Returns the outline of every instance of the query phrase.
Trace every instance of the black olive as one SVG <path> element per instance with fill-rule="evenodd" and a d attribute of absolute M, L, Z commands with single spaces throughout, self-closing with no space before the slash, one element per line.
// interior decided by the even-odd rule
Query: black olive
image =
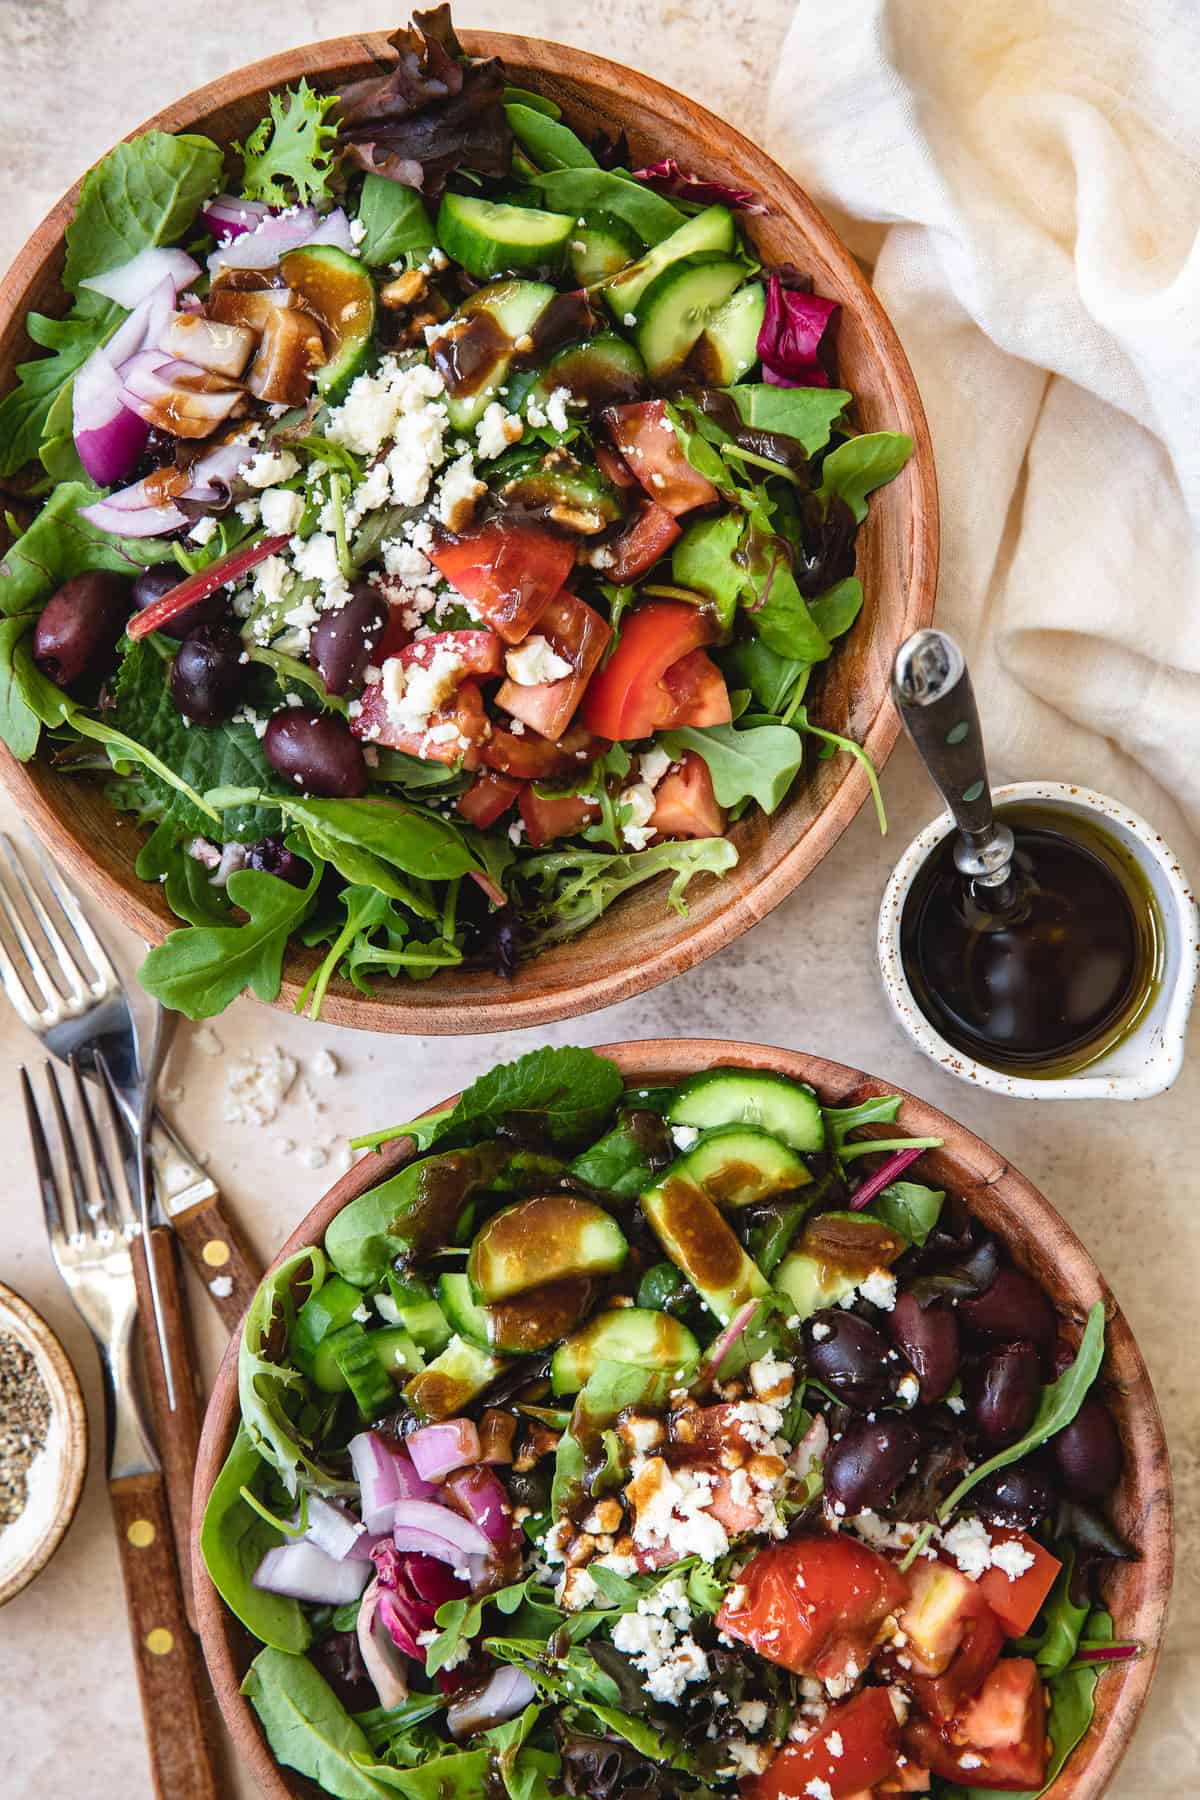
<path fill-rule="evenodd" d="M 195 724 L 212 725 L 232 716 L 241 702 L 246 685 L 247 669 L 243 642 L 238 631 L 228 624 L 203 625 L 184 638 L 171 666 L 170 683 L 172 694 L 179 712 Z"/>
<path fill-rule="evenodd" d="M 301 791 L 328 798 L 354 798 L 363 794 L 367 785 L 366 765 L 361 746 L 340 716 L 314 709 L 285 707 L 273 714 L 263 740 L 264 751 L 274 770 Z"/>
<path fill-rule="evenodd" d="M 90 571 L 71 578 L 50 597 L 38 620 L 33 633 L 32 656 L 39 669 L 57 686 L 68 689 L 86 676 L 98 680 L 116 667 L 116 645 L 132 611 L 130 581 L 113 573 Z"/>
<path fill-rule="evenodd" d="M 294 886 L 302 888 L 307 886 L 312 874 L 311 864 L 288 849 L 281 836 L 268 836 L 254 843 L 248 851 L 246 866 L 251 869 L 272 874 Z"/>
<path fill-rule="evenodd" d="M 388 620 L 389 610 L 387 603 L 371 583 L 364 581 L 355 584 L 345 605 L 336 610 L 323 613 L 311 633 L 308 662 L 319 672 L 329 693 L 341 695 L 360 689 Z"/>

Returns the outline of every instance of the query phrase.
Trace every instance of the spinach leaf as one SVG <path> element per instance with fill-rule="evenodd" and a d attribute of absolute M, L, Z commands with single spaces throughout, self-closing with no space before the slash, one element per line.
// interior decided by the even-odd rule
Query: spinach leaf
<path fill-rule="evenodd" d="M 452 880 L 477 866 L 461 832 L 449 822 L 383 799 L 308 799 L 286 796 L 278 802 L 286 817 L 323 841 L 328 848 L 328 859 L 352 881 L 368 879 L 342 863 L 355 864 L 364 851 L 375 868 L 381 862 L 424 880 Z M 426 905 L 423 916 L 435 916 Z"/>
<path fill-rule="evenodd" d="M 625 221 L 649 244 L 658 243 L 685 223 L 685 215 L 669 201 L 627 175 L 598 169 L 575 168 L 553 170 L 537 178 L 533 184 L 541 196 L 541 203 L 548 210 L 568 213 L 577 218 L 592 210 L 607 212 Z"/>
<path fill-rule="evenodd" d="M 678 585 L 698 592 L 712 601 L 723 628 L 727 631 L 733 622 L 739 597 L 746 584 L 746 572 L 733 560 L 744 530 L 744 519 L 738 511 L 730 510 L 715 518 L 702 520 L 688 526 L 672 552 L 672 579 Z"/>
<path fill-rule="evenodd" d="M 900 1096 L 883 1095 L 873 1097 L 852 1107 L 844 1108 L 823 1107 L 822 1112 L 835 1152 L 839 1152 L 846 1143 L 851 1131 L 869 1123 L 893 1123 L 897 1118 L 901 1104 Z"/>
<path fill-rule="evenodd" d="M 624 1408 L 641 1405 L 653 1409 L 665 1405 L 671 1388 L 679 1384 L 674 1370 L 658 1370 L 604 1360 L 599 1363 L 577 1397 L 570 1424 L 558 1443 L 551 1497 L 551 1512 L 556 1518 L 580 1499 L 585 1485 L 589 1493 L 596 1492 L 597 1480 L 587 1481 L 588 1449 L 613 1425 Z"/>
<path fill-rule="evenodd" d="M 1070 1597 L 1075 1564 L 1075 1549 L 1071 1543 L 1054 1546 L 1063 1564 L 1043 1608 L 1044 1625 L 1042 1631 L 1027 1642 L 1025 1648 L 1032 1650 L 1039 1668 L 1047 1678 L 1061 1674 L 1075 1657 L 1090 1609 L 1088 1602 L 1078 1606 Z"/>
<path fill-rule="evenodd" d="M 1097 1301 L 1090 1310 L 1084 1332 L 1074 1360 L 1056 1380 L 1043 1388 L 1036 1414 L 1029 1428 L 1016 1442 L 979 1464 L 965 1476 L 938 1509 L 938 1520 L 945 1521 L 970 1491 L 988 1476 L 1028 1455 L 1069 1424 L 1078 1411 L 1099 1370 L 1104 1354 L 1105 1314 L 1103 1301 Z"/>
<path fill-rule="evenodd" d="M 861 581 L 856 577 L 848 577 L 807 602 L 810 616 L 827 639 L 832 640 L 848 631 L 854 623 L 863 605 L 863 593 Z"/>
<path fill-rule="evenodd" d="M 599 169 L 596 159 L 573 130 L 541 111 L 518 102 L 510 102 L 503 108 L 516 140 L 542 171 L 570 169 Z"/>
<path fill-rule="evenodd" d="M 750 550 L 750 567 L 753 580 L 753 598 L 743 597 L 743 604 L 752 627 L 761 639 L 781 657 L 815 663 L 828 659 L 832 647 L 812 616 L 777 539 L 764 540 L 761 551 Z"/>
<path fill-rule="evenodd" d="M 371 1768 L 374 1761 L 368 1740 L 308 1658 L 267 1647 L 253 1660 L 240 1689 L 251 1700 L 277 1761 L 313 1779 L 326 1793 L 346 1800 L 387 1800 L 389 1787 L 376 1780 Z"/>
<path fill-rule="evenodd" d="M 362 187 L 358 216 L 367 233 L 359 246 L 360 258 L 370 266 L 393 264 L 411 257 L 418 261 L 437 242 L 433 225 L 419 192 L 380 175 L 367 173 Z"/>
<path fill-rule="evenodd" d="M 644 1149 L 626 1121 L 620 1120 L 613 1128 L 573 1160 L 570 1165 L 571 1174 L 592 1187 L 620 1198 L 636 1198 L 652 1181 L 652 1171 Z"/>
<path fill-rule="evenodd" d="M 784 725 L 767 724 L 739 729 L 732 725 L 682 727 L 660 734 L 659 743 L 675 760 L 691 749 L 701 756 L 709 768 L 716 798 L 725 807 L 751 797 L 767 812 L 772 813 L 781 804 L 796 777 L 803 759 L 803 740 L 797 732 Z"/>
<path fill-rule="evenodd" d="M 910 1243 L 922 1247 L 936 1224 L 945 1198 L 944 1191 L 933 1190 L 921 1184 L 898 1180 L 888 1185 L 868 1205 L 865 1212 L 880 1219 Z"/>
<path fill-rule="evenodd" d="M 286 1541 L 243 1496 L 243 1487 L 257 1492 L 264 1485 L 270 1471 L 241 1423 L 228 1456 L 210 1492 L 199 1535 L 199 1546 L 208 1572 L 225 1604 L 257 1639 L 279 1651 L 300 1654 L 311 1640 L 311 1627 L 298 1602 L 254 1586 L 253 1577 L 266 1551 Z"/>
<path fill-rule="evenodd" d="M 514 867 L 512 883 L 526 929 L 524 948 L 528 953 L 574 936 L 592 924 L 621 895 L 663 873 L 674 873 L 666 901 L 677 911 L 686 914 L 685 891 L 691 880 L 701 873 L 720 875 L 738 863 L 737 848 L 725 837 L 715 837 L 653 844 L 644 850 L 619 853 L 570 848 L 533 855 Z"/>
<path fill-rule="evenodd" d="M 171 543 L 154 538 L 122 539 L 103 532 L 81 517 L 79 509 L 98 498 L 98 490 L 89 483 L 76 482 L 59 485 L 26 531 L 7 550 L 0 565 L 0 614 L 5 616 L 36 615 L 53 592 L 67 580 L 83 571 L 102 570 L 133 577 L 143 568 L 171 559 Z"/>
<path fill-rule="evenodd" d="M 874 490 L 890 481 L 902 470 L 912 453 L 912 439 L 905 434 L 879 432 L 850 437 L 827 456 L 822 466 L 822 484 L 818 492 L 819 496 L 838 495 L 851 509 L 860 524 L 867 514 L 867 496 Z"/>
<path fill-rule="evenodd" d="M 811 458 L 828 442 L 831 428 L 851 402 L 852 396 L 848 391 L 832 388 L 784 388 L 765 383 L 738 384 L 727 390 L 745 424 L 751 427 L 796 438 Z"/>
<path fill-rule="evenodd" d="M 314 905 L 323 872 L 323 864 L 314 856 L 311 879 L 304 890 L 265 872 L 243 869 L 231 875 L 226 887 L 231 901 L 250 915 L 244 924 L 191 926 L 172 932 L 163 944 L 150 951 L 139 972 L 142 985 L 155 999 L 194 1020 L 211 1017 L 225 1009 L 248 985 L 261 1000 L 272 1001 L 278 993 L 283 959 L 289 939 Z"/>
<path fill-rule="evenodd" d="M 495 1182 L 510 1156 L 501 1146 L 487 1142 L 477 1148 L 448 1151 L 410 1163 L 380 1185 L 359 1196 L 334 1217 L 325 1234 L 325 1250 L 338 1273 L 352 1283 L 365 1287 L 382 1280 L 396 1256 L 416 1250 L 432 1252 L 454 1242 L 459 1218 L 475 1192 Z"/>

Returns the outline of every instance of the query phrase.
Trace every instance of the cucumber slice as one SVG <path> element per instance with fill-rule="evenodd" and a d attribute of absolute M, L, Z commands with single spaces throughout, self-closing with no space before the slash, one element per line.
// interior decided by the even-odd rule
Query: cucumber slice
<path fill-rule="evenodd" d="M 742 1305 L 769 1292 L 769 1283 L 743 1249 L 712 1200 L 696 1183 L 677 1175 L 678 1164 L 671 1165 L 658 1184 L 642 1195 L 642 1208 L 666 1252 L 722 1323 L 728 1323 Z"/>
<path fill-rule="evenodd" d="M 727 254 L 735 248 L 736 236 L 733 216 L 728 208 L 717 205 L 697 214 L 661 241 L 653 245 L 634 265 L 611 281 L 605 290 L 606 301 L 617 318 L 623 321 L 627 313 L 636 311 L 640 299 L 654 281 L 672 264 L 699 254 L 712 253 Z"/>
<path fill-rule="evenodd" d="M 377 1357 L 368 1335 L 362 1333 L 346 1339 L 336 1350 L 336 1361 L 346 1386 L 350 1389 L 362 1418 L 369 1421 L 395 1403 L 396 1390 Z"/>
<path fill-rule="evenodd" d="M 589 218 L 585 226 L 577 226 L 569 245 L 569 264 L 572 276 L 579 286 L 588 287 L 609 279 L 618 274 L 641 255 L 644 242 L 630 224 L 612 214 L 597 213 Z"/>
<path fill-rule="evenodd" d="M 567 244 L 575 227 L 575 220 L 568 215 L 524 207 L 448 192 L 443 197 L 437 220 L 438 240 L 445 253 L 477 279 L 485 280 L 506 273 L 560 269 L 564 264 Z"/>
<path fill-rule="evenodd" d="M 556 388 L 566 388 L 574 402 L 587 406 L 591 413 L 610 405 L 630 403 L 644 397 L 647 386 L 645 365 L 637 347 L 613 333 L 603 333 L 584 343 L 566 346 L 554 355 L 531 389 L 532 398 L 543 406 Z"/>
<path fill-rule="evenodd" d="M 643 293 L 636 309 L 635 341 L 651 375 L 662 376 L 680 368 L 715 312 L 719 311 L 745 276 L 741 263 L 721 258 L 714 261 L 675 264 L 659 275 Z"/>
<path fill-rule="evenodd" d="M 439 1279 L 438 1290 L 441 1308 L 451 1328 L 452 1332 L 485 1349 L 489 1346 L 485 1308 L 473 1297 L 470 1281 L 466 1273 L 444 1273 Z"/>
<path fill-rule="evenodd" d="M 377 311 L 375 288 L 369 271 L 361 261 L 332 245 L 314 245 L 287 252 L 280 260 L 280 270 L 289 288 L 299 296 L 304 308 L 320 323 L 330 355 L 316 376 L 316 386 L 327 400 L 339 396 L 365 365 L 370 355 Z"/>
<path fill-rule="evenodd" d="M 547 304 L 555 297 L 555 289 L 547 283 L 512 280 L 492 283 L 478 290 L 458 311 L 431 347 L 432 360 L 447 385 L 446 405 L 450 423 L 461 432 L 472 428 L 506 382 L 516 341 L 529 333 Z M 469 371 L 469 379 L 464 381 L 462 371 Z"/>
<path fill-rule="evenodd" d="M 451 1329 L 441 1307 L 426 1283 L 416 1279 L 403 1279 L 390 1270 L 387 1275 L 388 1291 L 375 1296 L 376 1311 L 387 1324 L 403 1327 L 422 1351 L 434 1355 L 444 1348 L 451 1334 Z"/>
<path fill-rule="evenodd" d="M 602 1361 L 628 1363 L 650 1368 L 678 1371 L 683 1381 L 699 1361 L 700 1348 L 694 1335 L 685 1325 L 665 1312 L 625 1307 L 605 1311 L 561 1345 L 551 1361 L 551 1382 L 555 1395 L 578 1393 Z"/>
<path fill-rule="evenodd" d="M 878 1221 L 852 1211 L 830 1211 L 810 1217 L 797 1248 L 783 1259 L 774 1273 L 775 1284 L 787 1297 L 801 1320 L 848 1297 L 874 1271 L 886 1271 L 908 1247 L 905 1239 Z"/>
<path fill-rule="evenodd" d="M 560 448 L 550 452 L 534 467 L 508 481 L 499 491 L 505 503 L 544 513 L 552 522 L 587 535 L 598 533 L 624 516 L 624 506 L 616 490 L 595 467 L 583 465 Z"/>
<path fill-rule="evenodd" d="M 667 1115 L 670 1125 L 689 1125 L 703 1130 L 734 1123 L 752 1124 L 799 1151 L 813 1153 L 825 1148 L 824 1122 L 817 1097 L 809 1087 L 769 1071 L 716 1068 L 690 1078 L 677 1089 Z"/>
<path fill-rule="evenodd" d="M 703 1189 L 718 1206 L 738 1208 L 752 1205 L 773 1195 L 794 1190 L 811 1182 L 813 1177 L 798 1155 L 781 1141 L 756 1128 L 743 1125 L 731 1125 L 713 1130 L 673 1165 L 673 1173 Z"/>
<path fill-rule="evenodd" d="M 442 1275 L 439 1285 L 443 1308 L 455 1331 L 477 1346 L 514 1355 L 527 1354 L 546 1349 L 564 1339 L 586 1314 L 595 1290 L 588 1278 L 570 1278 L 533 1289 L 510 1300 L 484 1306 L 475 1299 L 468 1276 L 460 1273 Z"/>
<path fill-rule="evenodd" d="M 712 316 L 696 343 L 688 359 L 689 367 L 701 381 L 711 385 L 730 386 L 740 380 L 759 361 L 757 343 L 765 314 L 766 294 L 762 283 L 756 282 L 738 289 Z"/>
<path fill-rule="evenodd" d="M 346 1385 L 335 1358 L 333 1340 L 341 1342 L 343 1333 L 353 1336 L 363 1336 L 363 1323 L 354 1321 L 354 1314 L 362 1308 L 364 1297 L 360 1289 L 334 1275 L 299 1309 L 290 1347 L 296 1364 L 324 1393 L 344 1392 Z"/>
<path fill-rule="evenodd" d="M 467 1271 L 477 1298 L 493 1303 L 569 1277 L 614 1273 L 624 1264 L 629 1244 L 615 1221 L 598 1205 L 571 1193 L 542 1195 L 520 1202 L 492 1216 L 475 1238 L 469 1253 Z"/>
<path fill-rule="evenodd" d="M 487 1351 L 455 1334 L 439 1356 L 405 1385 L 404 1393 L 409 1405 L 420 1417 L 433 1421 L 455 1417 L 481 1395 L 507 1364 L 507 1358 Z"/>

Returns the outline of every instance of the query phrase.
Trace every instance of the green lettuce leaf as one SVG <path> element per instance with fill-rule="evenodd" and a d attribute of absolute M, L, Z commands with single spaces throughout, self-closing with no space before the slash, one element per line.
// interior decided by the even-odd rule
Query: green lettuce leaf
<path fill-rule="evenodd" d="M 327 120 L 330 112 L 338 104 L 336 95 L 320 95 L 303 78 L 295 88 L 269 95 L 269 111 L 242 144 L 234 143 L 233 148 L 242 156 L 244 164 L 242 188 L 245 197 L 283 208 L 297 201 L 310 204 L 329 199 L 329 182 L 333 171 L 337 126 Z"/>

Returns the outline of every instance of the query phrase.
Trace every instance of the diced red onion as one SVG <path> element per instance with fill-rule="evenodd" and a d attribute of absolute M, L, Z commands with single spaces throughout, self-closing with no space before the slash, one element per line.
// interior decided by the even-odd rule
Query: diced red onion
<path fill-rule="evenodd" d="M 880 1168 L 863 1182 L 848 1202 L 849 1210 L 855 1211 L 864 1209 L 874 1197 L 899 1177 L 908 1166 L 923 1154 L 924 1146 L 917 1146 L 900 1150 L 886 1160 Z"/>
<path fill-rule="evenodd" d="M 348 1445 L 354 1475 L 360 1486 L 362 1497 L 362 1517 L 369 1533 L 377 1533 L 392 1528 L 395 1504 L 403 1500 L 420 1500 L 433 1495 L 437 1491 L 419 1477 L 405 1451 L 391 1448 L 376 1432 L 361 1432 Z"/>
<path fill-rule="evenodd" d="M 203 502 L 214 502 L 231 492 L 240 469 L 250 458 L 252 453 L 247 443 L 236 441 L 216 446 L 193 464 L 190 471 L 191 480 L 182 497 L 189 500 Z"/>
<path fill-rule="evenodd" d="M 188 523 L 187 514 L 172 504 L 147 505 L 139 509 L 114 504 L 112 500 L 101 500 L 79 509 L 80 516 L 99 529 L 122 537 L 146 537 L 162 535 L 178 529 Z"/>
<path fill-rule="evenodd" d="M 102 275 L 83 279 L 79 284 L 129 310 L 135 310 L 166 278 L 171 280 L 173 294 L 189 286 L 200 274 L 200 266 L 185 251 L 160 247 L 147 247 L 121 266 Z"/>
<path fill-rule="evenodd" d="M 244 327 L 211 320 L 191 314 L 173 313 L 157 341 L 157 346 L 172 356 L 184 358 L 201 369 L 236 380 L 240 378 L 257 341 L 255 333 Z"/>
<path fill-rule="evenodd" d="M 227 193 L 215 197 L 203 206 L 200 213 L 201 221 L 214 238 L 232 240 L 255 229 L 261 222 L 272 214 L 272 209 L 263 202 L 238 198 Z"/>
<path fill-rule="evenodd" d="M 405 1656 L 380 1617 L 380 1589 L 377 1578 L 371 1582 L 364 1593 L 357 1620 L 357 1638 L 364 1665 L 374 1686 L 381 1706 L 390 1708 L 403 1702 L 408 1696 L 407 1667 Z"/>
<path fill-rule="evenodd" d="M 413 1550 L 450 1564 L 454 1568 L 462 1567 L 466 1557 L 473 1554 L 487 1556 L 491 1549 L 490 1541 L 478 1527 L 449 1508 L 420 1500 L 402 1500 L 397 1503 L 393 1518 L 393 1538 L 398 1551 Z"/>
<path fill-rule="evenodd" d="M 337 1606 L 353 1601 L 363 1592 L 369 1578 L 369 1567 L 362 1562 L 335 1559 L 310 1541 L 300 1540 L 270 1549 L 263 1558 L 253 1578 L 254 1585 L 264 1590 L 317 1604 Z"/>
<path fill-rule="evenodd" d="M 357 1539 L 349 1554 L 350 1560 L 359 1560 L 370 1561 L 376 1546 L 382 1543 L 392 1544 L 390 1532 L 374 1533 L 365 1530 Z"/>
<path fill-rule="evenodd" d="M 510 1664 L 497 1669 L 482 1688 L 472 1690 L 463 1699 L 452 1702 L 446 1713 L 447 1726 L 452 1737 L 459 1739 L 498 1725 L 522 1712 L 536 1697 L 537 1690 L 531 1678 L 523 1671 Z"/>
<path fill-rule="evenodd" d="M 199 423 L 200 431 L 176 431 L 176 435 L 192 437 L 205 435 L 227 419 L 241 397 L 239 389 L 211 392 L 202 389 L 207 373 L 195 365 L 171 358 L 161 350 L 145 349 L 129 360 L 122 368 L 122 399 L 124 404 L 151 425 L 170 430 L 173 422 L 181 424 L 185 415 L 189 423 Z"/>
<path fill-rule="evenodd" d="M 454 1470 L 480 1461 L 481 1449 L 478 1432 L 474 1422 L 467 1418 L 457 1418 L 428 1425 L 410 1434 L 405 1440 L 405 1446 L 419 1475 L 427 1482 L 437 1483 Z"/>
<path fill-rule="evenodd" d="M 446 1500 L 479 1530 L 492 1548 L 506 1549 L 513 1543 L 515 1530 L 510 1500 L 503 1485 L 490 1468 L 483 1464 L 453 1474 L 445 1484 Z"/>
<path fill-rule="evenodd" d="M 501 1465 L 511 1463 L 513 1459 L 513 1446 L 517 1421 L 515 1415 L 496 1408 L 487 1408 L 483 1413 L 479 1427 L 481 1450 L 481 1459 L 484 1463 Z"/>
<path fill-rule="evenodd" d="M 263 269 L 273 267 L 286 252 L 310 241 L 320 222 L 314 207 L 304 206 L 282 216 L 268 216 L 258 225 L 236 237 L 232 242 L 218 247 L 207 259 L 210 275 L 222 268 Z"/>
<path fill-rule="evenodd" d="M 308 1522 L 305 1538 L 335 1560 L 344 1560 L 349 1556 L 360 1539 L 368 1534 L 360 1521 L 355 1520 L 345 1507 L 311 1493 L 308 1498 Z"/>
<path fill-rule="evenodd" d="M 305 241 L 305 245 L 329 244 L 341 249 L 348 253 L 353 253 L 355 248 L 354 241 L 350 231 L 349 219 L 343 209 L 338 207 L 322 218 L 318 226 Z"/>
<path fill-rule="evenodd" d="M 94 350 L 75 376 L 72 401 L 74 443 L 83 466 L 98 485 L 107 487 L 127 475 L 140 458 L 149 435 L 149 425 L 123 404 L 121 379 L 101 347 Z"/>

